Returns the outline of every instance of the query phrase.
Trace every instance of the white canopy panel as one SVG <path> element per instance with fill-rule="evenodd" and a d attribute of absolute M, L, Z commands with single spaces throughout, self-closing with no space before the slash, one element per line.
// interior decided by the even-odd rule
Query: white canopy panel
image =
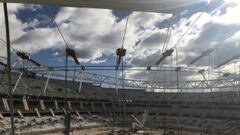
<path fill-rule="evenodd" d="M 126 10 L 133 11 L 156 12 L 163 13 L 173 13 L 183 9 L 190 5 L 197 4 L 197 3 L 206 1 L 208 0 L 0 0 L 1 1 L 3 2 L 16 3 L 39 4 L 54 5 L 66 6 L 73 7 L 87 7 L 92 8 L 113 9 Z"/>

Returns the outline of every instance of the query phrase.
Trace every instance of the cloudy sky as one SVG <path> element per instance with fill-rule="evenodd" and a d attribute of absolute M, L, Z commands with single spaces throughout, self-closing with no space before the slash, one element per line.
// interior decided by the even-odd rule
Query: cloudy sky
<path fill-rule="evenodd" d="M 129 66 L 145 66 L 154 65 L 159 59 L 162 53 L 168 49 L 174 48 L 174 53 L 163 62 L 160 66 L 177 67 L 177 66 L 186 67 L 186 71 L 191 69 L 191 72 L 180 72 L 180 79 L 202 79 L 202 76 L 192 70 L 202 69 L 209 70 L 209 75 L 207 71 L 207 77 L 211 79 L 221 77 L 217 72 L 230 72 L 232 73 L 239 72 L 239 64 L 237 61 L 240 48 L 239 42 L 240 36 L 240 19 L 239 15 L 240 9 L 240 3 L 234 0 L 217 0 L 209 4 L 207 2 L 203 2 L 190 6 L 183 11 L 172 14 L 155 13 L 145 12 L 131 12 L 114 10 L 82 8 L 75 8 L 52 6 L 13 4 L 8 4 L 9 12 L 11 40 L 11 44 L 13 48 L 26 52 L 34 59 L 46 66 L 60 65 L 64 65 L 64 50 L 66 46 L 57 29 L 54 21 L 57 23 L 68 45 L 76 50 L 81 64 L 86 65 L 110 65 L 112 66 L 116 64 L 116 49 L 121 47 L 125 27 L 128 14 L 129 18 L 124 45 L 127 50 L 126 57 L 124 63 Z M 148 72 L 144 70 L 125 70 L 125 77 L 131 79 L 165 80 L 167 81 L 176 80 L 176 71 L 154 71 Z M 3 11 L 2 3 L 0 9 L 0 38 L 5 41 L 5 33 Z M 188 64 L 208 49 L 214 50 L 209 55 L 204 57 L 193 64 Z M 0 56 L 6 56 L 6 50 L 5 43 L 0 40 Z M 220 68 L 215 68 L 221 63 L 234 57 L 234 60 Z M 114 76 L 114 71 L 90 71 Z M 176 43 L 189 28 L 189 30 L 175 48 Z M 72 60 L 69 65 L 74 65 Z M 176 59 L 176 48 L 178 56 Z M 157 69 L 164 69 L 160 67 Z"/>

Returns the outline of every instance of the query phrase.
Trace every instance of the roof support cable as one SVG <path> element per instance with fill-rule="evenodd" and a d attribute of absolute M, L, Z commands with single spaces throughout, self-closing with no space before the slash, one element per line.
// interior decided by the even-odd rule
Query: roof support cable
<path fill-rule="evenodd" d="M 173 46 L 172 48 L 171 46 L 171 49 L 175 48 L 176 50 L 176 64 L 178 68 L 178 57 L 177 46 L 188 33 L 196 23 L 202 16 L 203 14 L 208 8 L 210 4 L 208 4 L 205 8 L 193 22 L 188 28 L 180 37 L 177 41 Z"/>
<path fill-rule="evenodd" d="M 160 51 L 164 52 L 165 48 L 167 42 L 170 29 L 170 24 L 169 27 L 167 29 L 167 33 L 165 37 L 164 42 L 162 48 L 162 50 Z"/>
<path fill-rule="evenodd" d="M 165 75 L 166 77 L 165 72 L 165 67 L 163 67 L 164 72 L 163 75 L 164 79 L 163 77 L 163 84 L 164 90 L 164 95 L 166 92 L 165 86 L 166 88 L 165 82 L 166 84 L 165 79 L 166 78 Z"/>
<path fill-rule="evenodd" d="M 221 44 L 219 45 L 214 45 L 213 47 L 209 48 L 205 49 L 207 50 L 202 51 L 200 55 L 192 60 L 188 65 L 191 65 L 197 62 L 203 58 L 210 55 L 215 51 L 219 51 L 217 49 L 221 47 L 223 45 Z M 230 38 L 228 38 L 225 39 L 220 42 L 224 42 L 228 39 Z M 233 32 L 229 37 L 231 37 L 235 34 Z M 219 67 L 215 67 L 215 69 L 217 68 Z M 212 66 L 211 69 L 213 68 Z M 218 59 L 219 60 L 219 56 Z M 219 63 L 221 62 L 217 62 Z M 221 64 L 220 66 L 222 66 Z"/>
<path fill-rule="evenodd" d="M 123 57 L 122 66 L 122 89 L 124 89 L 124 59 Z"/>
<path fill-rule="evenodd" d="M 65 38 L 64 37 L 63 33 L 61 32 L 60 28 L 54 19 L 53 15 L 52 15 L 51 11 L 47 5 L 46 8 L 47 6 L 47 10 L 49 14 L 52 19 L 52 21 L 55 25 L 60 35 L 66 46 L 66 49 L 65 54 L 66 52 L 65 59 L 65 82 L 64 97 L 64 108 L 66 108 L 66 100 L 67 94 L 66 96 L 67 92 L 67 79 L 68 81 L 67 73 L 68 75 L 67 71 L 68 73 L 67 67 L 68 69 L 68 57 L 71 56 L 74 60 L 77 65 L 81 64 L 80 63 L 77 58 L 77 56 L 75 50 L 71 49 L 68 44 Z"/>
<path fill-rule="evenodd" d="M 240 96 L 240 84 L 239 82 L 238 91 L 238 96 Z M 239 69 L 238 78 L 240 77 L 239 74 L 240 76 L 240 63 L 238 66 Z"/>
<path fill-rule="evenodd" d="M 181 67 L 177 67 L 175 70 L 177 75 L 176 74 L 177 86 L 177 92 L 183 93 L 182 92 L 182 91 L 179 86 L 179 74 L 181 70 Z"/>
<path fill-rule="evenodd" d="M 173 49 L 167 50 L 165 49 L 168 47 L 169 41 L 171 37 L 171 29 L 172 21 L 173 21 L 171 17 L 167 32 L 167 36 L 166 34 L 164 42 L 161 52 L 162 52 L 162 57 L 154 64 L 158 66 L 157 68 L 158 71 L 160 68 L 158 65 L 167 57 L 169 56 L 169 53 L 171 55 L 173 51 Z M 153 83 L 158 81 L 157 80 L 158 78 L 156 77 L 160 75 L 157 74 L 160 72 L 153 72 L 152 86 L 157 85 Z M 151 66 L 147 66 L 147 71 L 150 71 L 151 73 Z M 154 93 L 154 90 L 153 91 Z"/>
<path fill-rule="evenodd" d="M 115 94 L 117 94 L 118 92 L 118 70 L 116 70 L 116 77 L 115 75 L 116 79 L 116 83 L 115 90 Z M 117 95 L 115 95 L 115 96 L 116 96 Z"/>
<path fill-rule="evenodd" d="M 181 93 L 182 93 L 182 90 L 179 91 L 179 72 L 181 71 L 181 67 L 179 66 L 178 59 L 178 49 L 176 45 L 175 48 L 176 52 L 175 50 L 176 60 L 176 67 L 175 71 L 177 72 L 177 77 L 176 75 L 177 79 L 176 77 L 177 81 L 177 91 Z"/>
<path fill-rule="evenodd" d="M 126 34 L 128 25 L 129 19 L 130 14 L 128 10 L 128 16 L 127 14 L 126 22 L 123 34 L 121 48 L 119 48 L 116 50 L 117 60 L 115 69 L 116 71 L 116 77 L 117 77 L 119 66 L 122 62 L 122 87 L 125 87 L 123 86 L 124 84 L 123 85 L 124 73 L 123 64 L 124 60 L 123 57 L 126 56 L 126 51 L 128 50 L 124 49 Z M 116 78 L 116 92 L 115 90 L 116 94 L 118 91 L 118 87 L 117 85 L 118 85 L 117 81 L 118 83 L 118 78 Z"/>
<path fill-rule="evenodd" d="M 170 19 L 170 22 L 168 27 L 167 34 L 165 38 L 163 46 L 161 52 L 162 50 L 161 58 L 157 61 L 155 65 L 159 65 L 160 63 L 164 61 L 164 59 L 165 59 L 171 55 L 172 55 L 172 54 L 174 51 L 174 49 L 170 48 L 171 49 L 167 50 L 170 38 L 171 38 L 171 29 L 172 19 Z"/>
<path fill-rule="evenodd" d="M 129 20 L 130 14 L 128 10 L 128 13 L 127 18 L 124 31 L 123 35 L 121 48 L 124 48 L 125 38 L 127 30 Z"/>
<path fill-rule="evenodd" d="M 30 62 L 34 65 L 38 67 L 43 66 L 41 64 L 32 59 L 30 55 L 25 52 L 21 51 L 16 49 L 11 46 L 12 51 L 14 51 L 18 57 L 20 57 L 22 60 L 26 60 Z M 6 46 L 6 41 L 4 41 L 4 40 L 0 38 L 0 40 L 4 43 L 5 43 Z"/>
<path fill-rule="evenodd" d="M 167 49 L 169 42 L 169 41 L 171 37 L 171 33 L 172 27 L 171 27 L 173 20 L 172 18 L 174 17 L 174 16 L 170 18 L 170 20 L 167 30 L 167 34 L 164 40 L 164 43 L 162 49 L 162 53 Z"/>
<path fill-rule="evenodd" d="M 237 75 L 236 71 L 237 73 L 236 69 L 237 71 L 236 66 L 237 61 L 234 61 L 234 85 L 236 85 L 235 82 L 236 84 L 235 79 L 236 81 L 236 73 Z M 235 86 L 234 88 L 233 86 L 234 92 L 237 91 Z"/>
<path fill-rule="evenodd" d="M 222 58 L 221 60 L 222 56 L 221 58 L 222 55 L 220 55 L 219 48 L 216 48 L 216 52 L 218 60 L 217 58 L 217 62 L 219 63 L 222 62 Z M 221 67 L 216 69 L 218 70 L 218 76 L 221 76 Z M 217 89 L 220 91 L 221 91 L 221 88 Z"/>
<path fill-rule="evenodd" d="M 74 63 L 73 76 L 72 81 L 75 82 L 76 78 L 76 63 Z"/>
<path fill-rule="evenodd" d="M 52 21 L 53 24 L 54 22 L 55 27 L 56 25 L 57 30 L 59 33 L 66 46 L 69 47 L 69 46 L 65 38 L 64 37 L 64 36 L 61 30 L 60 29 L 60 28 L 55 20 L 51 11 L 49 7 L 47 6 L 46 5 L 47 11 Z"/>
<path fill-rule="evenodd" d="M 209 61 L 208 66 L 208 81 L 210 79 L 210 75 L 211 65 L 211 58 L 209 54 L 208 56 L 208 63 Z"/>
<path fill-rule="evenodd" d="M 29 71 L 29 61 L 26 61 L 27 65 L 26 63 L 27 69 L 26 67 L 27 72 L 27 76 L 26 74 L 27 80 L 27 93 L 24 93 L 23 97 L 22 101 L 23 100 L 24 105 L 24 109 L 27 111 L 29 111 L 28 101 L 30 98 L 30 77 L 32 77 L 31 74 L 32 73 L 34 72 Z M 34 118 L 30 117 L 30 125 L 33 125 L 32 124 L 32 119 Z M 34 63 L 39 66 L 41 65 L 33 60 L 33 64 Z M 32 133 L 33 129 L 32 131 L 32 126 L 31 126 L 30 131 L 31 135 Z M 31 60 L 30 58 L 29 60 Z"/>
<path fill-rule="evenodd" d="M 118 48 L 116 51 L 117 57 L 118 57 L 116 65 L 116 70 L 118 70 L 119 64 L 120 66 L 122 59 L 123 61 L 122 56 L 123 58 L 126 54 L 126 49 L 124 49 L 124 46 L 126 34 L 127 30 L 128 22 L 130 14 L 128 14 L 126 21 L 126 22 L 123 35 L 121 48 Z"/>
<path fill-rule="evenodd" d="M 67 91 L 68 77 L 68 68 L 67 70 L 68 64 L 68 55 L 66 52 L 65 57 L 65 78 L 64 82 L 65 80 L 64 89 L 64 107 L 66 110 L 66 105 Z"/>
<path fill-rule="evenodd" d="M 173 81 L 172 76 L 173 78 L 172 67 L 172 54 L 171 57 L 171 74 L 170 72 L 171 76 L 170 74 L 171 78 L 171 92 L 172 94 Z"/>
<path fill-rule="evenodd" d="M 193 22 L 188 28 L 180 37 L 177 41 L 172 48 L 176 47 L 183 39 L 188 33 L 196 23 L 202 16 L 204 12 L 208 9 L 210 4 L 208 4 L 205 8 Z"/>

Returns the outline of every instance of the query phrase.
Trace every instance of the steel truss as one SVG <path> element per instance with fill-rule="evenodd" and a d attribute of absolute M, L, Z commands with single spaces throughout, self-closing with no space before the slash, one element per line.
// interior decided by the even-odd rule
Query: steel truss
<path fill-rule="evenodd" d="M 217 79 L 213 80 L 204 80 L 184 81 L 172 81 L 174 82 L 166 81 L 162 82 L 164 81 L 155 82 L 138 80 L 125 79 L 123 80 L 119 78 L 118 77 L 117 82 L 115 77 L 114 77 L 103 75 L 93 73 L 85 72 L 83 73 L 81 78 L 81 72 L 77 72 L 80 74 L 76 76 L 75 77 L 73 73 L 68 73 L 68 80 L 74 80 L 79 82 L 81 80 L 85 82 L 90 82 L 95 84 L 100 85 L 103 87 L 107 87 L 114 88 L 116 87 L 116 81 L 118 86 L 122 86 L 124 83 L 124 88 L 143 89 L 166 89 L 171 90 L 169 89 L 175 90 L 180 89 L 184 91 L 195 90 L 208 90 L 213 89 L 213 92 L 215 89 L 228 88 L 240 88 L 240 77 L 234 78 Z M 52 71 L 52 78 L 61 79 L 65 78 L 63 72 L 59 71 Z M 47 77 L 47 72 L 38 72 L 37 75 L 42 76 L 42 74 L 46 75 Z M 177 88 L 177 82 L 179 86 Z"/>
<path fill-rule="evenodd" d="M 72 81 L 76 81 L 80 83 L 80 85 L 82 81 L 84 82 L 88 82 L 105 87 L 112 88 L 116 88 L 116 84 L 120 89 L 124 84 L 124 88 L 138 89 L 142 89 L 144 90 L 148 89 L 153 90 L 153 89 L 158 90 L 165 90 L 163 91 L 172 90 L 179 90 L 185 92 L 210 92 L 211 90 L 216 91 L 220 89 L 225 88 L 225 90 L 229 90 L 229 88 L 239 91 L 240 89 L 240 77 L 228 77 L 220 79 L 208 80 L 179 81 L 160 81 L 156 82 L 139 80 L 126 79 L 122 79 L 118 78 L 116 81 L 116 77 L 92 73 L 85 71 L 87 69 L 95 68 L 95 66 L 91 67 L 86 67 L 80 66 L 78 67 L 70 67 L 67 69 L 68 73 L 68 80 Z M 44 76 L 49 78 L 60 79 L 64 79 L 65 77 L 64 70 L 66 69 L 63 67 L 33 67 L 30 69 L 34 72 L 36 72 L 37 76 L 41 76 L 44 75 Z M 188 71 L 181 71 L 184 72 L 195 72 L 193 71 L 197 69 L 190 69 L 186 68 L 184 69 Z M 19 68 L 13 68 L 14 73 L 15 72 L 19 72 Z M 166 67 L 170 70 L 171 70 L 172 67 Z M 110 66 L 106 68 L 108 69 L 113 67 L 111 66 Z M 49 75 L 51 72 L 51 77 Z M 79 88 L 80 92 L 81 88 Z M 104 67 L 99 67 L 102 68 Z"/>

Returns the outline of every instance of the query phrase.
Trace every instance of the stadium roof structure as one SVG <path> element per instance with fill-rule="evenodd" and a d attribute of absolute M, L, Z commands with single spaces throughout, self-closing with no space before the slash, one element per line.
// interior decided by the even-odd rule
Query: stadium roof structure
<path fill-rule="evenodd" d="M 180 10 L 183 10 L 188 6 L 202 2 L 207 2 L 207 0 L 1 0 L 2 2 L 15 3 L 35 4 L 52 5 L 66 6 L 73 7 L 83 7 L 92 8 L 113 9 L 124 10 L 133 11 L 156 12 L 159 13 L 174 13 Z"/>

